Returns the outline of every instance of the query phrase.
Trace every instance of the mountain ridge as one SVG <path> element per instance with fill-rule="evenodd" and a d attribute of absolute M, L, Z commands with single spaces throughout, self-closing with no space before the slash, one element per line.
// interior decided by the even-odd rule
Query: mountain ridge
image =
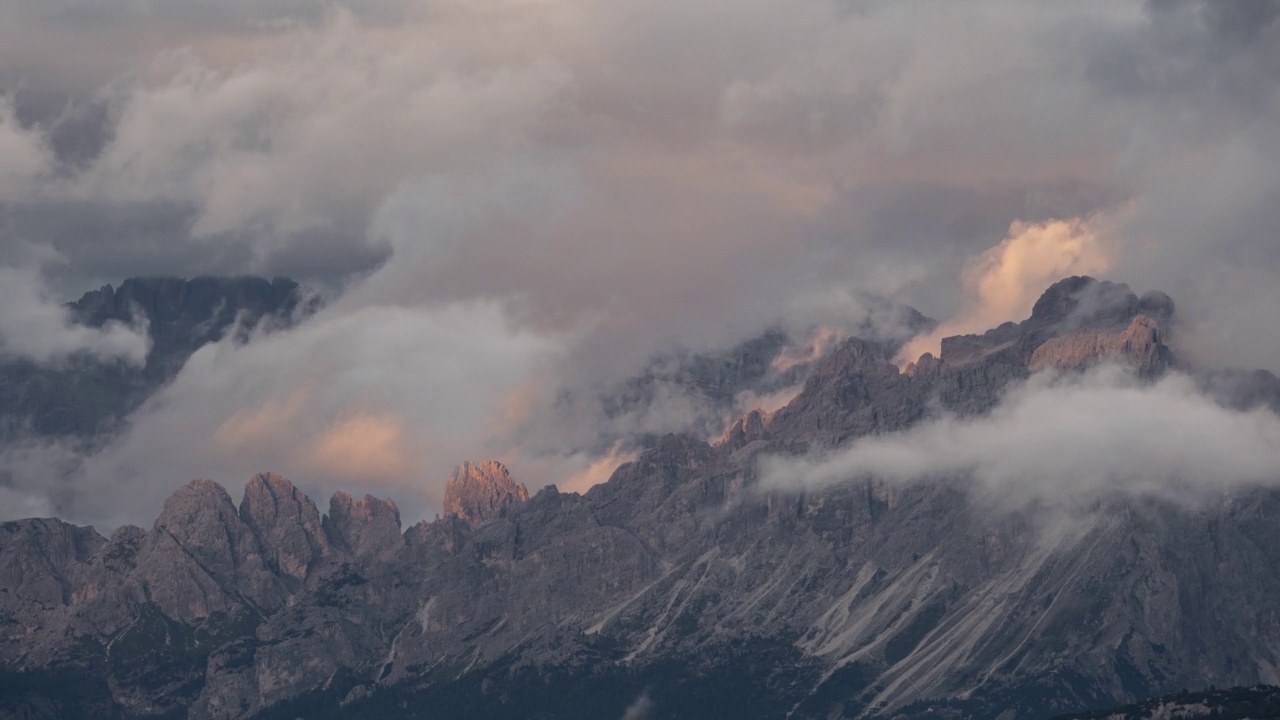
<path fill-rule="evenodd" d="M 178 714 L 193 718 L 418 717 L 421 706 L 447 717 L 618 717 L 643 694 L 663 716 L 1037 718 L 1108 706 L 1206 682 L 1228 685 L 1278 680 L 1280 630 L 1272 599 L 1280 594 L 1279 492 L 1259 488 L 1193 510 L 1157 500 L 1105 497 L 1089 515 L 1049 535 L 1035 514 L 991 514 L 958 478 L 906 485 L 867 480 L 809 493 L 754 489 L 760 457 L 831 449 L 860 437 L 905 429 L 941 411 L 972 417 L 993 409 L 1007 389 L 1031 375 L 1030 359 L 1047 340 L 1100 329 L 1060 324 L 1056 336 L 1038 325 L 1002 333 L 988 351 L 955 363 L 929 356 L 901 373 L 881 345 L 853 338 L 820 361 L 793 402 L 770 416 L 750 412 L 715 446 L 689 436 L 666 435 L 583 495 L 546 488 L 476 523 L 452 514 L 403 529 L 393 502 L 335 494 L 325 516 L 287 480 L 266 474 L 252 478 L 238 509 L 216 483 L 196 480 L 174 494 L 152 531 L 122 527 L 110 539 L 60 521 L 34 520 L 0 524 L 0 664 L 24 692 L 0 713 L 32 712 L 53 702 L 41 685 L 74 670 L 101 711 L 128 718 Z M 1116 359 L 1102 344 L 1074 368 Z M 1110 317 L 1103 329 L 1132 326 L 1139 314 Z M 1135 363 L 1149 357 L 1147 346 L 1118 356 Z"/>

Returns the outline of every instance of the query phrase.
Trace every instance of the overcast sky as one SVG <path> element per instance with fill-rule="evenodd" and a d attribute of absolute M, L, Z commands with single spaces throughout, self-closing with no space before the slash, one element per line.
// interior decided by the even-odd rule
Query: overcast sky
<path fill-rule="evenodd" d="M 1177 337 L 1181 354 L 1203 364 L 1280 368 L 1280 4 L 1266 0 L 945 1 L 575 0 L 0 0 L 0 277 L 6 278 L 0 334 L 42 360 L 74 347 L 135 358 L 141 339 L 122 326 L 102 335 L 69 332 L 48 309 L 89 288 L 138 274 L 281 273 L 326 289 L 337 300 L 299 331 L 242 348 L 209 347 L 123 439 L 90 461 L 92 481 L 107 489 L 135 483 L 148 508 L 187 476 L 210 475 L 232 487 L 266 466 L 317 487 L 390 485 L 427 513 L 454 463 L 488 453 L 511 460 L 515 474 L 552 482 L 599 459 L 574 455 L 550 461 L 516 437 L 564 382 L 624 376 L 652 353 L 678 346 L 720 348 L 780 322 L 799 327 L 861 317 L 857 299 L 868 293 L 911 304 L 960 331 L 1023 317 L 1040 289 L 1065 274 L 1088 273 L 1172 294 L 1185 322 Z M 82 519 L 120 520 L 112 501 L 64 494 L 48 501 Z"/>

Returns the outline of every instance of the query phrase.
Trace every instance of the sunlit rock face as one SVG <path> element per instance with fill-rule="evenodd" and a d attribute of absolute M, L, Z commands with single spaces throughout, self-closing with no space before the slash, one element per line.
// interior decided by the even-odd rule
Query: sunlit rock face
<path fill-rule="evenodd" d="M 1158 322 L 1144 315 L 1138 315 L 1124 330 L 1080 330 L 1050 339 L 1036 348 L 1028 362 L 1028 367 L 1034 371 L 1049 368 L 1062 372 L 1076 371 L 1101 362 L 1115 362 L 1132 366 L 1142 375 L 1156 375 L 1168 366 L 1170 351 L 1163 341 L 1163 333 Z"/>
<path fill-rule="evenodd" d="M 1171 355 L 1164 336 L 1174 316 L 1174 302 L 1164 293 L 1152 292 L 1138 298 L 1126 285 L 1080 276 L 1065 279 L 1049 287 L 1035 304 L 1030 318 L 1020 323 L 1006 323 L 981 335 L 962 335 L 943 339 L 940 359 L 954 366 L 981 360 L 986 360 L 1026 366 L 1032 369 L 1054 368 L 1063 371 L 1077 370 L 1101 362 L 1114 361 L 1130 364 L 1143 374 L 1156 374 L 1170 365 Z"/>
<path fill-rule="evenodd" d="M 863 437 L 896 433 L 942 413 L 962 418 L 987 413 L 1038 367 L 1070 372 L 1096 362 L 1118 361 L 1157 374 L 1172 304 L 1078 277 L 1052 287 L 1026 322 L 963 338 L 901 373 L 883 345 L 852 337 L 818 360 L 798 396 L 775 414 L 748 413 L 716 444 L 680 434 L 660 438 L 583 495 L 546 488 L 531 497 L 500 463 L 464 463 L 454 474 L 443 517 L 402 530 L 394 502 L 337 493 L 324 516 L 294 485 L 271 473 L 251 477 L 238 509 L 223 488 L 205 479 L 177 489 L 152 529 L 120 528 L 109 538 L 53 519 L 0 523 L 0 717 L 260 719 L 440 717 L 623 717 L 639 696 L 668 717 L 1046 718 L 1187 688 L 1279 682 L 1280 490 L 1247 487 L 1195 506 L 1111 495 L 1068 517 L 1000 510 L 961 477 L 905 483 L 864 480 L 803 492 L 760 487 L 762 459 L 835 448 Z M 1269 403 L 1256 390 L 1280 387 L 1273 375 L 1205 376 L 1205 385 L 1234 407 Z"/>
<path fill-rule="evenodd" d="M 527 501 L 530 497 L 524 485 L 515 481 L 505 466 L 498 462 L 490 460 L 477 463 L 465 462 L 456 468 L 446 486 L 443 508 L 445 513 L 459 518 L 475 526 L 499 517 L 504 509 L 516 503 Z"/>

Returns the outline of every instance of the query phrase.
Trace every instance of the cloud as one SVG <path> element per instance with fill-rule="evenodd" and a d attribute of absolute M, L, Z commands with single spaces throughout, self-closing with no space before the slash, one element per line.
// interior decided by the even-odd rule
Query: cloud
<path fill-rule="evenodd" d="M 622 716 L 622 720 L 645 720 L 653 715 L 655 703 L 646 691 L 636 698 L 628 707 Z"/>
<path fill-rule="evenodd" d="M 85 458 L 53 492 L 63 516 L 110 527 L 125 522 L 148 522 L 173 488 L 194 477 L 211 477 L 232 486 L 267 468 L 279 472 L 320 497 L 336 489 L 393 492 L 409 520 L 438 506 L 449 468 L 462 459 L 490 456 L 490 432 L 501 412 L 501 400 L 540 364 L 553 362 L 560 348 L 553 342 L 513 326 L 508 310 L 498 302 L 421 307 L 371 306 L 350 309 L 336 304 L 289 331 L 260 336 L 243 345 L 227 340 L 199 349 L 176 379 L 145 404 L 122 436 Z M 50 478 L 33 462 L 10 485 L 27 491 L 48 488 Z"/>
<path fill-rule="evenodd" d="M 353 216 L 362 216 L 417 173 L 474 163 L 482 142 L 492 153 L 537 124 L 546 104 L 564 89 L 565 73 L 549 60 L 466 71 L 449 50 L 420 37 L 377 32 L 361 25 L 351 13 L 337 10 L 323 29 L 293 31 L 287 41 L 258 53 L 253 62 L 222 71 L 193 53 L 178 51 L 161 57 L 145 75 L 119 89 L 121 108 L 112 140 L 90 167 L 70 184 L 67 192 L 122 202 L 165 200 L 198 208 L 191 231 L 196 237 L 216 237 L 246 228 L 259 228 L 258 245 Z M 256 248 L 265 254 L 273 249 L 269 244 Z"/>
<path fill-rule="evenodd" d="M 394 225 L 413 222 L 412 207 L 439 195 L 437 187 L 466 188 L 467 177 L 512 152 L 536 158 L 537 165 L 565 169 L 590 191 L 552 227 L 478 237 L 432 280 L 457 292 L 484 276 L 497 276 L 555 318 L 600 308 L 633 325 L 690 314 L 672 333 L 687 341 L 723 324 L 740 336 L 759 313 L 789 302 L 797 288 L 857 283 L 885 293 L 902 289 L 884 268 L 901 260 L 894 251 L 878 252 L 878 215 L 925 185 L 952 195 L 948 216 L 977 212 L 992 192 L 962 173 L 997 156 L 1008 185 L 1059 184 L 1084 151 L 1025 139 L 1026 158 L 1008 148 L 1011 137 L 931 110 L 938 102 L 978 115 L 997 88 L 1018 88 L 1039 99 L 1019 107 L 1018 127 L 1066 123 L 1050 102 L 1070 105 L 1089 93 L 1086 83 L 1067 75 L 1052 29 L 1131 21 L 1124 13 L 992 14 L 982 32 L 1004 40 L 1004 51 L 976 53 L 946 26 L 879 3 L 853 14 L 810 0 L 781 12 L 765 3 L 656 3 L 617 9 L 570 0 L 556 3 L 446 3 L 427 15 L 406 2 L 397 13 L 377 12 L 361 1 L 319 18 L 289 2 L 245 12 L 245 18 L 274 11 L 293 22 L 234 32 L 235 23 L 187 24 L 206 33 L 177 36 L 169 51 L 98 89 L 109 106 L 110 140 L 83 168 L 73 170 L 52 199 L 146 213 L 157 205 L 187 210 L 171 217 L 172 232 L 192 247 L 167 262 L 211 255 L 210 245 L 232 246 L 213 258 L 280 272 L 281 257 L 298 266 L 303 245 L 336 255 L 330 273 L 366 271 L 350 263 Z M 1123 144 L 1123 132 L 1102 124 L 1103 138 L 1077 129 L 1071 137 L 1100 140 L 1098 155 Z M 953 78 L 982 78 L 993 65 L 1001 82 L 964 89 L 947 86 Z M 973 246 L 974 239 L 947 232 L 942 218 L 936 235 L 919 241 Z M 179 3 L 194 21 L 207 15 L 204 2 Z M 65 232 L 52 240 L 71 256 L 77 238 Z M 681 59 L 699 72 L 670 73 L 671 63 Z M 664 253 L 677 253 L 683 267 L 672 273 Z M 1045 24 L 1035 37 L 1022 37 L 1026 24 Z M 1047 58 L 1038 65 L 1023 62 L 1033 50 Z M 728 14 L 736 31 L 720 32 Z"/>
<path fill-rule="evenodd" d="M 328 12 L 287 0 L 242 7 L 188 0 L 147 11 L 68 0 L 38 12 L 10 2 L 0 13 L 14 27 L 78 38 L 88 47 L 138 45 L 148 53 L 110 64 L 91 51 L 82 63 L 49 50 L 55 43 L 12 46 L 23 67 L 92 71 L 101 65 L 119 68 L 83 93 L 110 108 L 102 150 L 75 168 L 59 168 L 65 181 L 13 217 L 74 260 L 124 274 L 133 265 L 182 273 L 213 267 L 350 280 L 392 255 L 390 237 L 429 226 L 414 211 L 442 203 L 470 206 L 472 193 L 517 154 L 554 187 L 577 186 L 575 191 L 531 198 L 509 220 L 426 262 L 398 262 L 401 272 L 442 295 L 469 296 L 492 281 L 527 299 L 538 321 L 567 326 L 606 315 L 623 354 L 644 355 L 660 344 L 736 341 L 801 294 L 849 285 L 923 305 L 931 315 L 950 316 L 963 265 L 997 242 L 1014 219 L 1035 227 L 1057 218 L 1094 217 L 1131 205 L 1139 208 L 1114 235 L 1113 271 L 1145 287 L 1202 286 L 1195 274 L 1225 226 L 1234 248 L 1264 248 L 1274 174 L 1276 75 L 1267 47 L 1278 26 L 1266 12 L 1255 18 L 1200 2 L 1076 4 L 995 2 L 946 16 L 881 1 L 846 7 L 810 0 L 790 5 L 662 2 L 603 6 L 578 0 L 419 4 L 405 0 L 354 0 Z M 111 240 L 115 253 L 96 253 L 84 227 L 50 226 L 68 205 L 114 223 L 134 214 L 165 226 L 149 239 L 131 222 Z M 1192 208 L 1203 221 L 1160 223 Z M 1228 260 L 1229 271 L 1257 264 Z"/>
<path fill-rule="evenodd" d="M 983 332 L 1004 322 L 1024 319 L 1044 289 L 1064 276 L 1100 274 L 1111 266 L 1108 254 L 1096 226 L 1101 220 L 1067 219 L 1031 224 L 1018 221 L 1013 223 L 1005 240 L 985 252 L 965 267 L 963 278 L 968 297 L 966 309 L 931 332 L 913 339 L 899 353 L 899 363 L 913 362 L 926 352 L 938 357 L 942 339 L 950 336 Z"/>
<path fill-rule="evenodd" d="M 23 127 L 16 115 L 12 99 L 0 93 L 0 200 L 10 200 L 34 193 L 53 171 L 53 159 L 45 141 L 38 129 Z"/>
<path fill-rule="evenodd" d="M 340 301 L 311 327 L 264 341 L 263 350 L 210 349 L 134 422 L 135 432 L 87 462 L 108 478 L 143 478 L 157 494 L 197 472 L 232 482 L 252 463 L 272 464 L 303 482 L 421 483 L 429 499 L 454 463 L 475 455 L 518 457 L 532 469 L 517 476 L 558 482 L 607 456 L 621 435 L 695 429 L 722 420 L 670 387 L 634 411 L 604 418 L 597 395 L 661 357 L 722 350 L 779 325 L 799 340 L 818 327 L 860 333 L 868 294 L 904 301 L 966 330 L 1017 317 L 1055 274 L 1107 271 L 1114 279 L 1173 294 L 1183 317 L 1178 352 L 1199 362 L 1276 368 L 1280 352 L 1280 255 L 1275 250 L 1280 154 L 1277 18 L 1199 0 L 1094 4 L 998 0 L 941 13 L 908 3 L 739 0 L 586 2 L 351 0 L 332 8 L 291 0 L 247 4 L 184 0 L 162 4 L 0 0 L 0 175 L 0 263 L 17 264 L 19 240 L 40 244 L 67 260 L 46 272 L 49 290 L 72 298 L 87 287 L 135 274 L 280 273 L 342 291 Z M 484 412 L 451 426 L 438 377 L 453 378 Z M 354 437 L 381 448 L 374 458 L 344 466 Z M 219 441 L 186 457 L 165 447 L 186 448 L 178 430 Z M 396 351 L 430 359 L 414 370 L 393 361 Z M 105 513 L 106 499 L 84 500 L 85 514 Z"/>
<path fill-rule="evenodd" d="M 30 518 L 54 517 L 54 510 L 52 504 L 45 498 L 37 494 L 31 494 L 0 486 L 0 521 L 6 521 Z"/>
<path fill-rule="evenodd" d="M 607 482 L 620 465 L 636 460 L 638 453 L 625 450 L 622 444 L 617 444 L 604 457 L 592 460 L 589 456 L 583 456 L 578 462 L 587 464 L 582 469 L 571 475 L 557 488 L 562 491 L 584 493 L 592 487 Z"/>
<path fill-rule="evenodd" d="M 24 268 L 0 266 L 0 354 L 25 358 L 40 364 L 59 362 L 80 352 L 104 359 L 119 359 L 137 365 L 143 364 L 151 345 L 143 325 L 127 326 L 117 322 L 110 322 L 100 328 L 91 328 L 73 321 L 67 308 L 52 298 L 45 287 L 38 266 Z"/>
<path fill-rule="evenodd" d="M 775 490 L 814 490 L 842 483 L 870 479 L 905 483 L 952 477 L 970 477 L 984 496 L 1007 508 L 1032 505 L 1081 506 L 1109 494 L 1152 497 L 1188 504 L 1245 486 L 1280 486 L 1280 417 L 1265 409 L 1242 412 L 1225 408 L 1197 389 L 1191 378 L 1174 373 L 1150 385 L 1117 368 L 1109 366 L 1079 377 L 1041 374 L 1009 393 L 989 415 L 973 418 L 944 416 L 899 433 L 863 438 L 826 456 L 800 458 L 772 457 L 763 464 L 760 488 Z"/>

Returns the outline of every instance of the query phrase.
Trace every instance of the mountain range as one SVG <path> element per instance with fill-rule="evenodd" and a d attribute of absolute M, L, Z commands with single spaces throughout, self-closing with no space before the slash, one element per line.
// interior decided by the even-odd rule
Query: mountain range
<path fill-rule="evenodd" d="M 121 527 L 109 537 L 53 518 L 0 524 L 0 718 L 773 718 L 1042 718 L 1103 708 L 1191 688 L 1280 683 L 1280 492 L 1263 488 L 1224 493 L 1203 506 L 1111 494 L 1051 532 L 1034 511 L 992 512 L 962 476 L 902 484 L 873 477 L 806 491 L 760 486 L 765 458 L 809 456 L 910 429 L 939 415 L 980 418 L 1037 371 L 1073 374 L 1105 362 L 1127 366 L 1144 383 L 1183 367 L 1167 341 L 1176 321 L 1174 303 L 1160 292 L 1137 296 L 1124 285 L 1075 276 L 1046 289 L 1025 321 L 942 341 L 941 350 L 901 369 L 892 362 L 895 344 L 853 336 L 811 363 L 798 396 L 776 412 L 749 411 L 715 442 L 677 433 L 656 439 L 603 483 L 580 495 L 545 487 L 531 494 L 498 462 L 464 463 L 448 482 L 444 517 L 405 528 L 393 501 L 335 493 L 324 512 L 291 482 L 267 471 L 250 479 L 237 503 L 221 485 L 202 478 L 176 490 L 151 528 Z M 1227 406 L 1280 408 L 1280 381 L 1268 372 L 1193 372 L 1198 384 Z"/>

